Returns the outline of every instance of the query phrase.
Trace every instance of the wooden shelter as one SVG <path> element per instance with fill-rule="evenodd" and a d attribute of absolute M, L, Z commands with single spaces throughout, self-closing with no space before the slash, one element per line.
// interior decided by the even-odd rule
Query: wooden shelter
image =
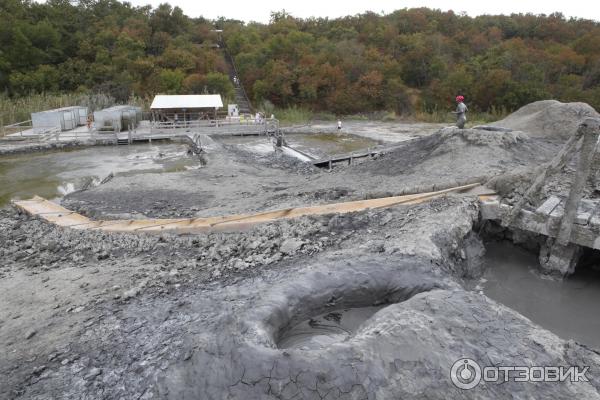
<path fill-rule="evenodd" d="M 161 122 L 165 122 L 184 123 L 190 121 L 217 119 L 217 110 L 223 107 L 221 96 L 217 94 L 210 95 L 156 95 L 151 106 L 152 117 L 154 121 Z"/>

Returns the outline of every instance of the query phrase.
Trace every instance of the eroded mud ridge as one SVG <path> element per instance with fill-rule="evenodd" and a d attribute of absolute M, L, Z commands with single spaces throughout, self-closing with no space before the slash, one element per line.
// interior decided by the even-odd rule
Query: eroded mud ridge
<path fill-rule="evenodd" d="M 600 398 L 600 356 L 593 348 L 560 337 L 485 295 L 478 286 L 486 265 L 478 199 L 475 195 L 451 194 L 425 203 L 338 215 L 312 216 L 252 226 L 236 232 L 216 232 L 185 236 L 120 234 L 55 227 L 7 208 L 0 210 L 0 370 L 0 399 L 295 399 Z M 104 219 L 227 215 L 402 194 L 407 188 L 428 190 L 475 179 L 505 175 L 505 181 L 517 181 L 510 173 L 516 168 L 531 168 L 554 155 L 561 141 L 520 132 L 446 128 L 395 146 L 378 158 L 326 172 L 275 153 L 256 153 L 213 142 L 206 152 L 207 164 L 201 168 L 177 172 L 115 177 L 108 183 L 66 196 L 62 204 L 83 214 Z M 451 365 L 466 356 L 486 365 L 523 365 L 590 366 L 589 381 L 572 384 L 521 383 L 481 384 L 467 392 L 455 387 L 450 378 Z"/>

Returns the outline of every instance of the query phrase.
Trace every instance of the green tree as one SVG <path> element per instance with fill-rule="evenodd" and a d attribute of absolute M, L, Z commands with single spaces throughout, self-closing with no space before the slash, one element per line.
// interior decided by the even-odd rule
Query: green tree
<path fill-rule="evenodd" d="M 157 80 L 157 89 L 160 93 L 169 94 L 175 94 L 179 93 L 182 87 L 183 82 L 185 78 L 185 75 L 182 71 L 178 70 L 163 69 L 158 73 Z"/>

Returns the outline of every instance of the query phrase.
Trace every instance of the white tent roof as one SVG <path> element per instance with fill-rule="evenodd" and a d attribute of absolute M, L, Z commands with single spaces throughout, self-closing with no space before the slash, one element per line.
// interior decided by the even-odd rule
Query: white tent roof
<path fill-rule="evenodd" d="M 217 94 L 211 95 L 156 95 L 152 103 L 151 109 L 182 109 L 205 108 L 219 108 L 223 107 L 221 96 Z"/>

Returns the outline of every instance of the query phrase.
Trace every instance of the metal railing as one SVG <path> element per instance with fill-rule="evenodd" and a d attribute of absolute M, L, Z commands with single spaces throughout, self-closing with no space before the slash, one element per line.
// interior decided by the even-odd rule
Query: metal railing
<path fill-rule="evenodd" d="M 57 127 L 53 127 L 53 128 L 47 130 L 37 136 L 40 142 L 46 142 L 50 141 L 54 138 L 57 142 L 58 141 L 61 133 L 61 129 Z"/>

